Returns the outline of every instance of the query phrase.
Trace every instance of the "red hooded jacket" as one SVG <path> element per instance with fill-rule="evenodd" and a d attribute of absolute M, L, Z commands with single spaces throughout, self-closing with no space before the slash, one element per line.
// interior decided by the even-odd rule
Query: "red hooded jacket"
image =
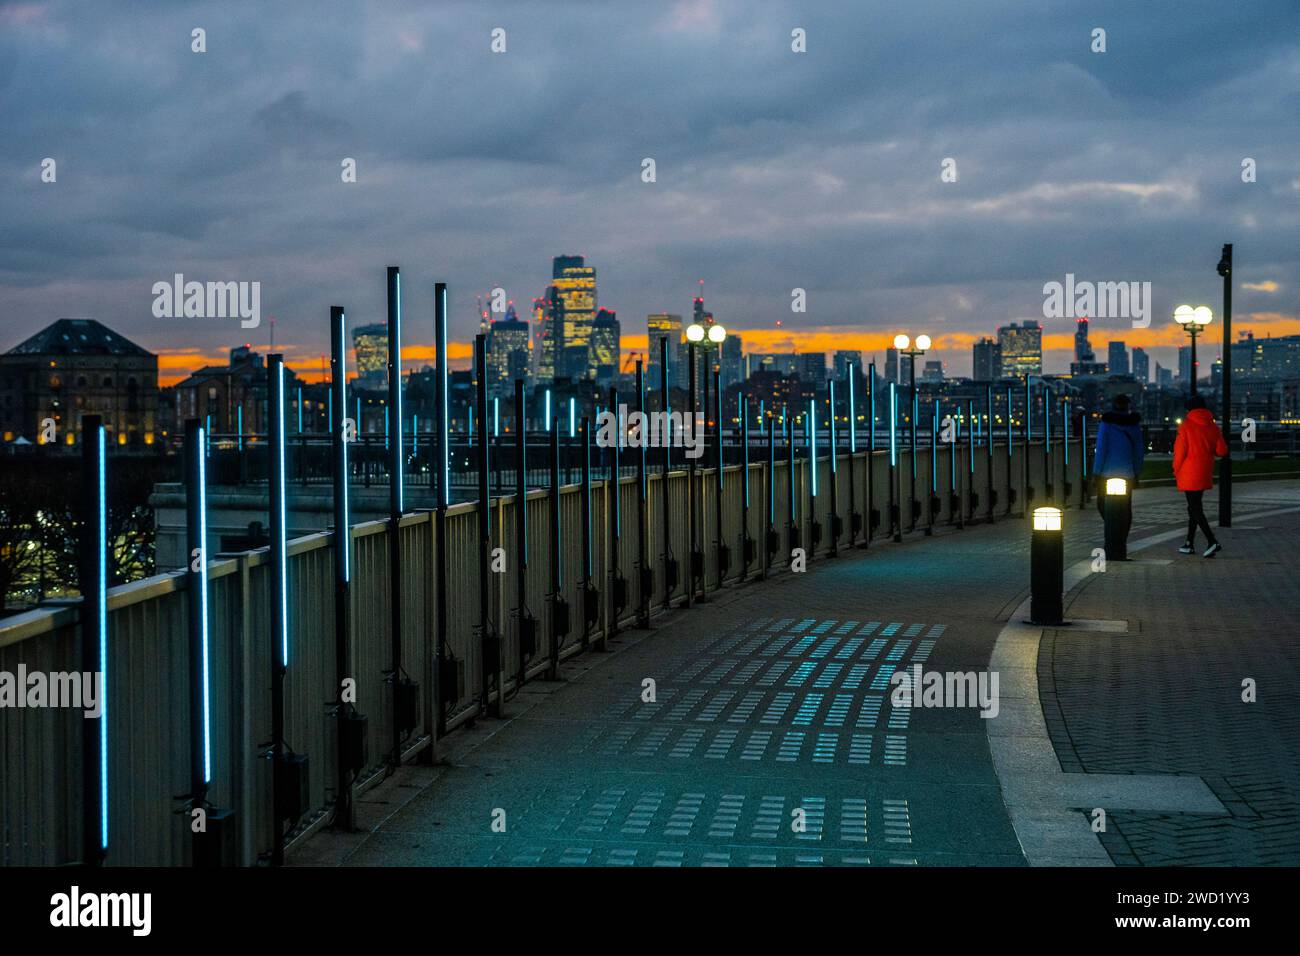
<path fill-rule="evenodd" d="M 1201 408 L 1190 410 L 1179 428 L 1174 448 L 1173 471 L 1180 491 L 1203 491 L 1213 488 L 1214 458 L 1228 455 L 1228 448 L 1220 430 L 1208 409 Z"/>

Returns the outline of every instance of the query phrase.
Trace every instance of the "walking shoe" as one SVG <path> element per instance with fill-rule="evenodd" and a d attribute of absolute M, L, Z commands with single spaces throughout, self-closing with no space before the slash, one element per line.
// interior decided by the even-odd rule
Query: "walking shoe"
<path fill-rule="evenodd" d="M 1183 554 L 1192 554 L 1194 550 L 1191 542 L 1186 542 L 1177 550 Z"/>
<path fill-rule="evenodd" d="M 1209 546 L 1203 553 L 1204 557 L 1209 558 L 1215 556 L 1218 552 L 1222 550 L 1222 546 L 1217 541 L 1209 545 Z"/>

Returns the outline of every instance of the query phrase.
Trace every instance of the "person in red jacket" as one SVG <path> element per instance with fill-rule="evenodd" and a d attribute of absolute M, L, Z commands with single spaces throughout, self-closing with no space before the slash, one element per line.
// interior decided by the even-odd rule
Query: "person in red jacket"
<path fill-rule="evenodd" d="M 1204 557 L 1212 557 L 1222 550 L 1205 515 L 1202 501 L 1204 492 L 1212 488 L 1215 458 L 1227 456 L 1228 449 L 1222 434 L 1202 396 L 1193 394 L 1186 402 L 1187 414 L 1179 428 L 1174 447 L 1173 469 L 1178 489 L 1185 493 L 1189 518 L 1187 539 L 1179 551 L 1186 554 L 1193 554 L 1195 533 L 1198 527 L 1203 531 L 1208 542 Z"/>

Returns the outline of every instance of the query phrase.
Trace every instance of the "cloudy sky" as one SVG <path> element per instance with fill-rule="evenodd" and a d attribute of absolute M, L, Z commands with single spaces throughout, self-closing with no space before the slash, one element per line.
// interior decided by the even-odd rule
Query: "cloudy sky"
<path fill-rule="evenodd" d="M 523 305 L 544 289 L 553 254 L 585 254 L 598 271 L 600 305 L 618 310 L 628 347 L 643 347 L 647 312 L 686 312 L 701 277 L 710 309 L 753 350 L 881 349 L 897 330 L 931 333 L 952 374 L 969 373 L 971 341 L 1012 319 L 1045 321 L 1048 371 L 1064 369 L 1073 319 L 1043 320 L 1043 285 L 1073 272 L 1080 280 L 1152 282 L 1153 327 L 1135 332 L 1127 320 L 1095 320 L 1094 347 L 1120 337 L 1170 366 L 1181 335 L 1168 316 L 1179 302 L 1220 304 L 1219 245 L 1236 243 L 1235 326 L 1263 335 L 1300 333 L 1300 12 L 1296 0 L 1089 0 L 910 0 L 569 2 L 101 3 L 0 1 L 0 350 L 64 316 L 95 317 L 159 354 L 168 380 L 248 339 L 265 348 L 270 324 L 245 332 L 231 319 L 154 319 L 151 286 L 180 272 L 190 279 L 261 281 L 263 314 L 276 316 L 276 341 L 303 372 L 319 369 L 329 305 L 346 305 L 351 322 L 383 319 L 385 265 L 402 266 L 409 342 L 418 359 L 431 354 L 432 282 L 448 281 L 458 357 L 476 328 L 475 295 L 497 285 Z M 806 289 L 807 313 L 791 312 L 791 289 Z M 191 52 L 191 30 L 206 30 L 207 53 Z M 358 182 L 342 183 L 340 163 L 355 158 Z M 42 183 L 41 162 L 56 159 L 57 183 Z M 1255 160 L 1258 181 L 1242 183 L 1242 159 Z M 956 160 L 957 182 L 941 182 L 943 159 Z M 806 54 L 791 51 L 793 29 L 806 30 Z M 505 29 L 506 53 L 491 52 L 491 32 Z M 656 161 L 657 182 L 641 181 L 645 157 Z M 1094 28 L 1105 29 L 1106 52 L 1092 53 Z"/>

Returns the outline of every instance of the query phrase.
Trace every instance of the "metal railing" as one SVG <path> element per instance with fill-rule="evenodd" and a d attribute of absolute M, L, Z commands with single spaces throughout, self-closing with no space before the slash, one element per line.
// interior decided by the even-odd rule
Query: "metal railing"
<path fill-rule="evenodd" d="M 182 813 L 189 769 L 187 618 L 190 576 L 181 571 L 114 588 L 108 598 L 109 865 L 183 865 L 190 862 L 189 817 Z M 548 490 L 528 492 L 527 602 L 538 621 L 538 646 L 521 677 L 528 681 L 548 672 L 553 653 L 561 660 L 633 623 L 642 604 L 652 613 L 682 601 L 691 583 L 686 471 L 648 475 L 643 521 L 636 477 L 591 482 L 591 585 L 600 592 L 596 621 L 584 629 L 583 485 L 561 488 L 559 534 L 552 535 Z M 238 863 L 250 866 L 268 854 L 272 841 L 270 735 L 271 579 L 267 550 L 212 561 L 209 567 L 213 763 L 211 800 L 238 814 Z M 447 510 L 447 567 L 436 567 L 434 511 L 415 511 L 400 520 L 403 671 L 420 683 L 422 717 L 403 745 L 406 760 L 432 747 L 440 707 L 449 731 L 497 702 L 498 691 L 479 701 L 482 622 L 478 621 L 479 549 L 476 503 L 462 503 Z M 789 571 L 791 547 L 804 547 L 812 560 L 826 556 L 832 544 L 832 478 L 843 528 L 834 544 L 841 552 L 850 547 L 850 499 L 864 518 L 852 544 L 876 546 L 890 534 L 888 452 L 840 453 L 833 477 L 828 456 L 811 465 L 801 452 L 792 472 L 779 442 L 774 469 L 768 469 L 765 438 L 751 442 L 748 508 L 743 500 L 740 464 L 723 468 L 722 543 L 731 553 L 723 584 Z M 77 861 L 82 843 L 80 711 L 44 707 L 0 710 L 0 864 L 55 865 Z M 330 822 L 338 778 L 334 641 L 333 532 L 295 539 L 288 548 L 288 595 L 295 663 L 286 681 L 285 740 L 293 750 L 310 756 L 310 811 L 299 821 L 291 842 Z M 389 597 L 389 521 L 354 525 L 351 642 L 358 711 L 368 716 L 370 766 L 356 778 L 354 797 L 383 777 L 393 731 Z M 972 473 L 966 443 L 939 447 L 936 525 L 997 520 L 1045 503 L 1047 461 L 1041 442 L 1015 445 L 1013 458 L 976 444 Z M 68 672 L 80 669 L 78 607 L 74 605 L 31 611 L 0 622 L 0 671 Z M 506 554 L 504 573 L 492 573 L 489 629 L 500 635 L 505 711 L 518 682 L 520 616 L 514 535 L 520 503 L 511 495 L 491 499 L 493 544 Z M 448 575 L 449 655 L 465 664 L 464 694 L 454 700 L 435 700 L 434 627 L 438 573 Z M 697 527 L 704 555 L 704 588 L 718 587 L 716 473 L 701 467 L 696 474 Z M 1053 491 L 1057 505 L 1082 505 L 1086 499 L 1079 448 L 1071 448 L 1067 467 L 1059 445 L 1053 449 Z M 570 631 L 557 648 L 552 635 L 551 556 L 553 541 L 559 546 L 562 596 L 572 610 Z M 897 455 L 903 532 L 909 529 L 910 462 L 906 448 Z M 627 586 L 626 607 L 615 607 L 611 573 L 615 548 Z M 918 497 L 929 496 L 930 452 L 917 451 Z M 775 507 L 776 555 L 767 554 L 769 487 Z M 680 581 L 668 594 L 666 555 L 680 563 Z M 612 521 L 613 494 L 619 495 L 620 526 Z M 745 536 L 753 540 L 753 561 L 745 563 Z M 870 589 L 870 564 L 865 564 L 862 585 Z M 665 507 L 672 540 L 664 541 Z M 796 515 L 789 513 L 791 480 Z"/>

